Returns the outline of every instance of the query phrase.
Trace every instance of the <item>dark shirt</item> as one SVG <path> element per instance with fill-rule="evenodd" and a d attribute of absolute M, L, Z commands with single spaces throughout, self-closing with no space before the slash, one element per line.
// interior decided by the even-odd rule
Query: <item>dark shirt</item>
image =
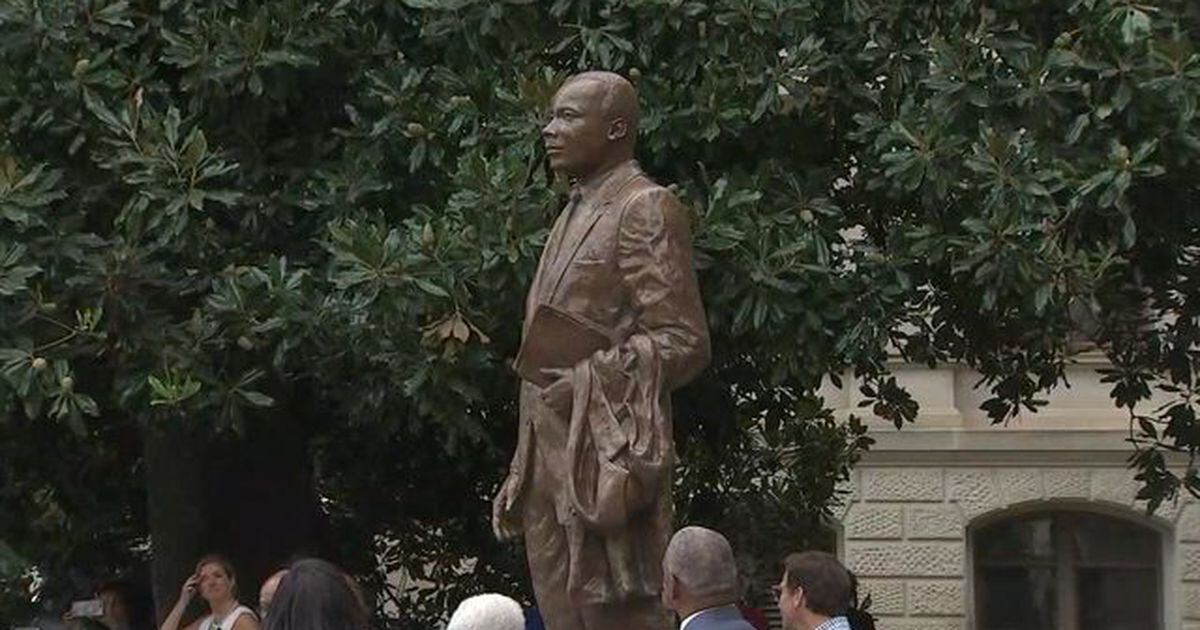
<path fill-rule="evenodd" d="M 524 609 L 525 621 L 525 630 L 546 630 L 540 613 L 536 607 L 529 607 Z"/>

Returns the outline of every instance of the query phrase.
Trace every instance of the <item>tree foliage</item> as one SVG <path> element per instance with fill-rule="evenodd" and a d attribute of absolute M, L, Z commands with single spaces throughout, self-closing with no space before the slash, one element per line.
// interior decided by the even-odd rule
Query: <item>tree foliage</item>
<path fill-rule="evenodd" d="M 813 393 L 822 381 L 855 373 L 870 411 L 900 425 L 917 417 L 917 405 L 887 372 L 889 351 L 919 363 L 960 362 L 980 370 L 992 395 L 983 406 L 997 423 L 1043 404 L 1039 395 L 1062 384 L 1074 337 L 1084 335 L 1111 359 L 1114 403 L 1129 410 L 1136 472 L 1153 507 L 1182 489 L 1200 491 L 1196 468 L 1197 197 L 1200 8 L 1181 0 L 1142 5 L 1119 1 L 643 0 L 311 0 L 3 0 L 0 4 L 0 354 L 3 473 L 0 567 L 96 565 L 88 549 L 120 550 L 146 534 L 139 510 L 137 435 L 148 427 L 186 425 L 235 435 L 265 413 L 315 412 L 321 420 L 313 445 L 317 489 L 341 539 L 384 567 L 434 578 L 403 605 L 413 620 L 432 620 L 466 589 L 518 580 L 519 562 L 487 539 L 486 506 L 514 437 L 516 381 L 507 366 L 517 347 L 524 291 L 564 189 L 546 170 L 538 133 L 550 95 L 570 72 L 598 67 L 623 72 L 639 87 L 644 111 L 639 158 L 654 178 L 673 185 L 692 210 L 701 283 L 714 341 L 714 365 L 678 398 L 680 518 L 718 525 L 761 558 L 811 540 L 848 467 L 869 442 L 859 422 L 839 423 Z M 97 470 L 111 505 L 88 505 L 48 461 L 23 467 L 15 454 L 60 446 Z M 84 542 L 77 536 L 100 522 L 120 522 L 124 539 Z M 1136 405 L 1157 389 L 1175 401 L 1159 411 Z M 1170 467 L 1170 451 L 1188 456 L 1184 467 Z"/>

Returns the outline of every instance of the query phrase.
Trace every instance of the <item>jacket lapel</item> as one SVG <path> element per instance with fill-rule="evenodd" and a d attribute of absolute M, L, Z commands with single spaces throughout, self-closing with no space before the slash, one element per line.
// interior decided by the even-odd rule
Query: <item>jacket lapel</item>
<path fill-rule="evenodd" d="M 547 301 L 553 298 L 562 282 L 566 272 L 581 246 L 607 208 L 620 193 L 640 172 L 634 163 L 630 162 L 617 168 L 624 172 L 616 172 L 597 190 L 595 203 L 589 204 L 582 210 L 585 214 L 577 218 L 575 230 L 570 230 L 570 221 L 564 225 L 560 238 L 564 239 L 555 261 L 551 266 L 553 278 L 547 297 Z"/>
<path fill-rule="evenodd" d="M 560 212 L 546 239 L 531 285 L 526 302 L 526 317 L 523 328 L 526 333 L 537 303 L 544 301 L 545 292 L 544 287 L 551 269 L 555 269 L 556 261 L 555 253 L 561 250 L 560 244 L 564 235 L 567 222 L 567 212 Z M 568 209 L 572 202 L 568 201 Z"/>

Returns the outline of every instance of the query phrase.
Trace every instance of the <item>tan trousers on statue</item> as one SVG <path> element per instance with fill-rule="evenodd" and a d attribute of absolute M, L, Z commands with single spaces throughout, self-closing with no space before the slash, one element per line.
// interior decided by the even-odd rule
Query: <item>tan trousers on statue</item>
<path fill-rule="evenodd" d="M 567 593 L 569 562 L 566 532 L 555 516 L 554 493 L 560 490 L 561 482 L 548 473 L 541 461 L 540 453 L 534 450 L 533 476 L 528 486 L 523 513 L 524 541 L 538 608 L 547 630 L 669 630 L 672 626 L 671 617 L 662 607 L 657 596 L 614 604 L 582 605 L 571 602 Z"/>

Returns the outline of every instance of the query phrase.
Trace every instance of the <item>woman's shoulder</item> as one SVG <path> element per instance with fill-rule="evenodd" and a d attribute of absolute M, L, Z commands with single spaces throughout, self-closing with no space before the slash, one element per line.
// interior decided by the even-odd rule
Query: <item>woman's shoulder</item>
<path fill-rule="evenodd" d="M 206 615 L 194 621 L 183 628 L 183 630 L 209 630 L 212 624 L 211 625 L 212 615 Z"/>
<path fill-rule="evenodd" d="M 240 604 L 233 609 L 217 624 L 212 615 L 205 616 L 185 630 L 256 630 L 260 627 L 256 613 L 251 608 Z"/>
<path fill-rule="evenodd" d="M 257 616 L 252 609 L 243 605 L 239 605 L 230 616 L 232 620 L 227 630 L 256 630 L 260 627 Z"/>

